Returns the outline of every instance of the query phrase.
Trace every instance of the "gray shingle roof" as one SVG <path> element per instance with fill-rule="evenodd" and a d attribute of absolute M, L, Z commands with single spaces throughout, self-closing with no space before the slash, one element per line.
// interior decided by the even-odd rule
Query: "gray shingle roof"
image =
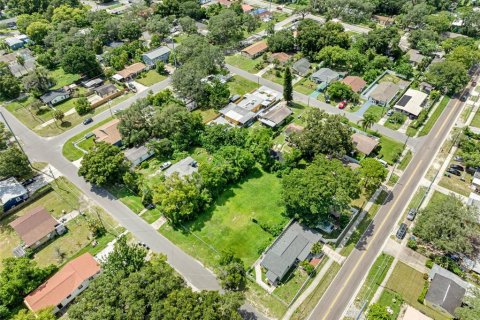
<path fill-rule="evenodd" d="M 302 58 L 294 63 L 292 67 L 297 73 L 301 75 L 306 75 L 304 74 L 308 73 L 310 67 L 310 63 L 306 58 Z"/>
<path fill-rule="evenodd" d="M 453 280 L 443 276 L 436 273 L 431 283 L 425 299 L 432 304 L 440 306 L 451 314 L 453 315 L 457 307 L 461 306 L 462 301 L 465 294 L 466 290 L 459 285 Z"/>
<path fill-rule="evenodd" d="M 54 100 L 56 97 L 63 96 L 66 94 L 68 94 L 68 92 L 62 89 L 57 89 L 59 90 L 52 90 L 46 93 L 39 98 L 43 101 L 43 102 L 47 104 Z"/>
<path fill-rule="evenodd" d="M 145 56 L 152 60 L 154 60 L 159 57 L 169 52 L 170 52 L 170 50 L 169 48 L 165 46 L 162 46 L 143 54 L 143 56 Z"/>

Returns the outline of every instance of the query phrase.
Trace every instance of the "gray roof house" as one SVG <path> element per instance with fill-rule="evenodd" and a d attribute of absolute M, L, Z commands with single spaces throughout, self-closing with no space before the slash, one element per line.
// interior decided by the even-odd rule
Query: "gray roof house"
<path fill-rule="evenodd" d="M 142 59 L 144 63 L 148 66 L 152 66 L 156 64 L 157 61 L 169 62 L 168 61 L 170 53 L 170 49 L 164 45 L 153 50 L 146 53 L 142 54 Z"/>
<path fill-rule="evenodd" d="M 293 64 L 292 69 L 293 67 L 294 72 L 301 76 L 304 76 L 308 74 L 310 67 L 311 64 L 310 63 L 306 58 L 301 58 Z"/>
<path fill-rule="evenodd" d="M 222 114 L 225 119 L 231 124 L 240 126 L 244 127 L 250 125 L 256 118 L 256 113 L 253 112 L 245 108 L 243 108 L 234 103 L 229 103 L 227 106 L 219 110 L 219 113 Z"/>
<path fill-rule="evenodd" d="M 407 53 L 407 54 L 409 57 L 409 62 L 416 66 L 421 63 L 425 56 L 421 54 L 418 50 L 412 49 L 410 49 Z"/>
<path fill-rule="evenodd" d="M 295 266 L 298 262 L 306 260 L 310 255 L 313 244 L 318 242 L 321 237 L 319 233 L 305 227 L 304 227 L 297 222 L 293 222 L 288 226 L 276 240 L 273 245 L 269 248 L 260 264 L 267 270 L 267 280 L 273 285 L 275 285 L 282 280 L 291 268 Z"/>
<path fill-rule="evenodd" d="M 385 106 L 389 104 L 397 95 L 400 90 L 400 87 L 396 84 L 392 82 L 384 82 L 379 84 L 378 84 L 370 94 L 369 97 L 370 100 L 377 104 Z"/>
<path fill-rule="evenodd" d="M 61 89 L 57 89 L 59 90 L 52 90 L 46 93 L 40 97 L 41 101 L 48 105 L 54 105 L 59 103 L 69 98 L 70 98 L 70 94 L 71 94 L 69 90 Z"/>
<path fill-rule="evenodd" d="M 14 178 L 13 177 L 5 180 L 0 181 L 0 211 L 3 212 L 7 211 L 27 199 L 29 195 L 27 189 Z"/>
<path fill-rule="evenodd" d="M 328 84 L 341 78 L 342 78 L 342 74 L 328 68 L 321 68 L 314 73 L 310 76 L 311 80 L 317 84 L 324 83 Z"/>
<path fill-rule="evenodd" d="M 94 89 L 95 93 L 102 98 L 104 98 L 113 94 L 117 92 L 118 90 L 116 86 L 112 84 L 106 84 L 104 85 L 103 85 Z"/>
<path fill-rule="evenodd" d="M 425 304 L 440 312 L 449 316 L 454 316 L 456 308 L 461 306 L 464 297 L 467 290 L 455 282 L 455 281 L 444 276 L 440 274 L 435 274 L 425 297 Z"/>
<path fill-rule="evenodd" d="M 185 158 L 174 164 L 167 169 L 165 171 L 165 176 L 168 177 L 172 175 L 173 173 L 177 172 L 181 178 L 182 177 L 189 176 L 198 171 L 198 162 L 191 157 L 189 156 Z"/>
<path fill-rule="evenodd" d="M 274 106 L 266 111 L 259 115 L 259 121 L 268 126 L 273 128 L 278 126 L 284 123 L 284 121 L 294 112 L 284 104 L 279 104 L 275 106 Z"/>
<path fill-rule="evenodd" d="M 132 166 L 133 167 L 134 167 L 153 156 L 154 152 L 148 149 L 146 146 L 142 145 L 143 146 L 130 148 L 125 150 L 124 153 L 125 157 L 131 162 Z"/>

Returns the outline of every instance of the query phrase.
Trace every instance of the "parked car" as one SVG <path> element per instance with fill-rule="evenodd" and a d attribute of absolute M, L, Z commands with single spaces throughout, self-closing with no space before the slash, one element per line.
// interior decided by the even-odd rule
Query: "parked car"
<path fill-rule="evenodd" d="M 408 212 L 407 216 L 407 220 L 412 221 L 415 219 L 417 212 L 418 211 L 414 208 L 411 208 Z"/>
<path fill-rule="evenodd" d="M 455 156 L 454 159 L 454 160 L 458 162 L 462 162 L 465 160 L 463 158 L 459 156 Z"/>
<path fill-rule="evenodd" d="M 464 167 L 460 165 L 454 164 L 453 163 L 450 167 L 450 168 L 460 171 L 465 171 Z"/>
<path fill-rule="evenodd" d="M 463 95 L 462 95 L 460 99 L 461 101 L 465 102 L 466 101 L 468 97 L 468 93 L 467 93 Z"/>
<path fill-rule="evenodd" d="M 348 102 L 345 100 L 341 102 L 338 106 L 339 109 L 344 109 L 347 105 Z"/>
<path fill-rule="evenodd" d="M 91 118 L 87 118 L 83 121 L 83 125 L 87 125 L 93 122 L 93 119 Z"/>
<path fill-rule="evenodd" d="M 164 162 L 160 167 L 160 168 L 162 171 L 170 167 L 172 164 L 170 161 L 166 161 L 168 162 Z"/>
<path fill-rule="evenodd" d="M 389 109 L 386 114 L 388 116 L 392 116 L 394 112 L 394 110 L 393 109 Z"/>
<path fill-rule="evenodd" d="M 397 231 L 396 236 L 397 238 L 401 240 L 404 239 L 405 236 L 408 229 L 408 226 L 404 223 L 402 223 Z"/>
<path fill-rule="evenodd" d="M 473 86 L 471 87 L 475 87 L 477 84 L 476 80 L 475 82 L 474 80 L 471 85 Z"/>
<path fill-rule="evenodd" d="M 446 170 L 448 173 L 453 174 L 459 176 L 461 176 L 462 175 L 460 171 L 452 168 L 450 168 Z"/>
<path fill-rule="evenodd" d="M 326 94 L 325 97 L 325 101 L 326 103 L 330 103 L 330 98 L 328 94 Z"/>
<path fill-rule="evenodd" d="M 35 182 L 35 178 L 31 178 L 24 180 L 21 184 L 25 187 Z"/>

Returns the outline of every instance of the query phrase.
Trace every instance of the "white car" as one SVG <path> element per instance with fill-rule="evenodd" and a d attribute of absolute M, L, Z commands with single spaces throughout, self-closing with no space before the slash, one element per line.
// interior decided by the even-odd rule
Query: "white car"
<path fill-rule="evenodd" d="M 162 171 L 165 170 L 171 166 L 173 164 L 169 161 L 168 161 L 164 163 L 160 166 L 160 168 Z"/>

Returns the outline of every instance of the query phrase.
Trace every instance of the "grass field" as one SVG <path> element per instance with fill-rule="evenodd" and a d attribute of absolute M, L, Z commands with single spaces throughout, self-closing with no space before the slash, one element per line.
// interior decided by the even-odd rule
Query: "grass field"
<path fill-rule="evenodd" d="M 251 73 L 255 73 L 259 71 L 255 66 L 260 62 L 264 61 L 263 60 L 261 56 L 255 59 L 251 59 L 238 54 L 236 55 L 230 56 L 226 56 L 225 59 L 226 63 L 230 64 L 246 71 Z"/>
<path fill-rule="evenodd" d="M 258 88 L 259 86 L 258 84 L 252 81 L 246 79 L 237 75 L 236 75 L 232 77 L 228 83 L 229 91 L 230 89 L 230 94 L 232 95 L 236 94 L 243 95 L 252 91 Z"/>
<path fill-rule="evenodd" d="M 404 146 L 402 143 L 385 136 L 380 137 L 380 146 L 381 148 L 379 152 L 379 157 L 386 161 L 388 162 L 386 163 L 392 164 L 396 161 L 401 154 L 403 150 Z"/>
<path fill-rule="evenodd" d="M 424 286 L 424 281 L 423 274 L 403 263 L 403 262 L 398 261 L 386 285 L 387 288 L 401 296 L 405 302 L 430 317 L 436 320 L 443 320 L 448 318 L 428 307 L 418 302 L 417 299 L 420 295 Z"/>
<path fill-rule="evenodd" d="M 135 82 L 136 81 L 145 86 L 150 86 L 166 79 L 166 76 L 160 74 L 156 71 L 154 70 L 150 70 L 140 77 L 136 78 Z"/>
<path fill-rule="evenodd" d="M 49 76 L 53 79 L 55 84 L 51 89 L 58 89 L 71 84 L 77 81 L 81 78 L 81 76 L 77 74 L 71 74 L 65 73 L 65 71 L 61 68 L 59 68 L 50 72 L 49 71 Z"/>
<path fill-rule="evenodd" d="M 318 85 L 316 84 L 312 81 L 307 78 L 304 78 L 294 85 L 294 90 L 303 94 L 308 95 L 312 93 L 316 88 Z"/>
<path fill-rule="evenodd" d="M 411 150 L 408 150 L 407 152 L 400 162 L 398 166 L 398 169 L 403 170 L 405 170 L 413 157 L 413 154 Z"/>
<path fill-rule="evenodd" d="M 382 253 L 375 261 L 369 271 L 364 283 L 360 289 L 355 300 L 358 307 L 360 307 L 366 302 L 370 301 L 384 279 L 394 259 L 393 257 L 386 254 Z"/>
<path fill-rule="evenodd" d="M 277 76 L 277 71 L 273 69 L 271 69 L 267 71 L 262 77 L 266 79 L 274 82 L 278 84 L 283 85 L 284 80 L 283 79 L 283 73 L 282 71 L 278 71 L 280 72 L 280 76 Z"/>
<path fill-rule="evenodd" d="M 403 114 L 400 113 L 401 117 L 401 121 L 397 122 L 392 122 L 389 120 L 393 117 L 392 116 L 388 118 L 384 125 L 384 126 L 393 130 L 398 130 L 405 122 L 407 118 L 407 116 Z"/>
<path fill-rule="evenodd" d="M 392 310 L 391 319 L 397 319 L 398 316 L 400 312 L 401 307 L 403 303 L 403 299 L 402 299 L 401 295 L 398 294 L 388 289 L 384 289 L 377 303 L 388 308 L 388 307 Z"/>
<path fill-rule="evenodd" d="M 476 127 L 480 127 L 480 111 L 477 111 L 474 116 L 470 125 Z"/>
<path fill-rule="evenodd" d="M 270 244 L 275 237 L 261 228 L 251 220 L 255 219 L 260 223 L 273 227 L 283 227 L 289 219 L 282 215 L 283 208 L 280 202 L 280 194 L 281 190 L 280 179 L 273 175 L 257 169 L 246 180 L 233 186 L 222 194 L 213 204 L 211 208 L 199 216 L 196 220 L 185 225 L 185 230 L 176 230 L 166 224 L 160 228 L 160 232 L 189 254 L 197 258 L 203 263 L 209 266 L 215 266 L 218 254 L 224 250 L 231 250 L 241 258 L 246 266 L 250 266 L 259 256 L 262 251 Z"/>
<path fill-rule="evenodd" d="M 246 299 L 254 306 L 264 314 L 272 318 L 279 319 L 283 316 L 287 309 L 287 306 L 281 301 L 274 296 L 266 293 L 266 291 L 253 281 L 248 280 L 246 289 L 245 294 Z"/>
<path fill-rule="evenodd" d="M 199 114 L 202 118 L 203 123 L 207 123 L 216 118 L 219 114 L 215 109 L 211 108 L 207 109 L 198 109 L 193 111 L 193 113 L 195 113 Z"/>
<path fill-rule="evenodd" d="M 308 278 L 307 273 L 299 268 L 294 268 L 288 276 L 286 281 L 279 285 L 273 292 L 276 295 L 281 299 L 287 303 L 290 303 L 305 282 Z"/>
<path fill-rule="evenodd" d="M 445 109 L 450 100 L 449 96 L 445 96 L 430 116 L 422 128 L 419 133 L 419 136 L 423 136 L 428 134 L 438 119 Z"/>
<path fill-rule="evenodd" d="M 364 116 L 367 114 L 372 114 L 374 117 L 376 122 L 377 122 L 381 119 L 383 115 L 386 111 L 386 108 L 381 106 L 376 105 L 372 105 L 365 111 Z"/>

